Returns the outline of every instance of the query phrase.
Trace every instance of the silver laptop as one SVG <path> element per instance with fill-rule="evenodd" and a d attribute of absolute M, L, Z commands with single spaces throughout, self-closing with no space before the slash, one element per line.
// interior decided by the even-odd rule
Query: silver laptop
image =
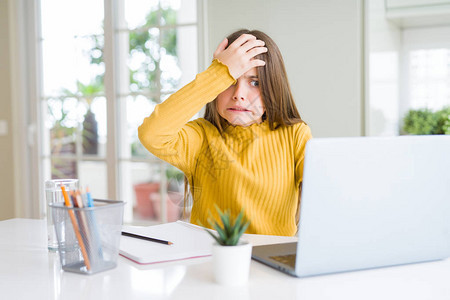
<path fill-rule="evenodd" d="M 450 136 L 403 136 L 386 138 L 361 137 L 355 138 L 314 138 L 307 143 L 305 157 L 298 243 L 257 246 L 253 248 L 252 258 L 289 274 L 300 277 L 436 260 L 450 257 Z"/>

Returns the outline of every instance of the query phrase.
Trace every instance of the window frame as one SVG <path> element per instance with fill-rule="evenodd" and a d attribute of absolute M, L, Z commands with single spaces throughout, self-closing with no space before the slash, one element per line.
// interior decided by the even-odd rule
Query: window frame
<path fill-rule="evenodd" d="M 124 18 L 123 14 L 124 0 L 104 0 L 104 57 L 105 71 L 104 82 L 106 103 L 107 129 L 106 152 L 105 157 L 74 157 L 77 162 L 85 160 L 94 161 L 105 161 L 107 170 L 107 199 L 120 199 L 121 191 L 121 181 L 119 167 L 123 161 L 136 162 L 158 163 L 165 164 L 157 159 L 142 159 L 138 158 L 122 159 L 119 151 L 120 143 L 121 129 L 118 125 L 123 117 L 119 114 L 121 105 L 126 105 L 126 101 L 122 100 L 123 95 L 119 89 L 120 63 L 127 63 L 118 57 L 120 49 L 120 31 L 119 22 L 120 18 Z M 44 178 L 44 160 L 49 158 L 43 156 L 42 139 L 44 129 L 41 123 L 41 113 L 44 108 L 42 77 L 42 50 L 40 22 L 40 0 L 32 3 L 26 2 L 26 13 L 29 24 L 34 30 L 28 31 L 27 38 L 29 45 L 26 52 L 29 57 L 29 67 L 32 71 L 27 86 L 31 88 L 30 95 L 27 99 L 30 113 L 27 117 L 28 123 L 27 139 L 33 141 L 28 151 L 28 155 L 32 168 L 28 174 L 27 179 L 30 183 L 26 198 L 23 205 L 27 209 L 32 211 L 28 216 L 43 218 L 45 210 L 45 197 L 43 185 L 44 180 L 49 178 Z M 207 31 L 205 30 L 206 0 L 196 0 L 197 8 L 197 27 L 198 71 L 204 68 L 204 50 L 206 46 L 205 40 Z M 131 202 L 124 214 L 125 221 L 130 221 L 133 215 Z M 166 221 L 166 208 L 165 201 L 162 201 L 161 210 L 162 222 Z M 38 202 L 30 196 L 40 194 Z M 165 176 L 161 176 L 163 185 L 165 180 Z M 132 199 L 122 199 L 130 203 Z M 162 167 L 160 173 L 165 174 Z M 168 192 L 162 189 L 163 194 Z"/>
<path fill-rule="evenodd" d="M 446 26 L 442 27 L 428 27 L 406 28 L 402 30 L 402 36 L 400 58 L 401 58 L 400 67 L 400 83 L 399 120 L 402 120 L 405 115 L 411 108 L 409 93 L 409 52 L 413 50 L 444 48 L 450 49 L 450 39 L 447 38 L 450 36 L 450 26 Z"/>

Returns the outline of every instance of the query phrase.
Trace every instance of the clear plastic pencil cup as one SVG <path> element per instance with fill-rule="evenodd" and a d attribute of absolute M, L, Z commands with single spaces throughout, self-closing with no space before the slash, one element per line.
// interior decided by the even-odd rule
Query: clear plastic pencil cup
<path fill-rule="evenodd" d="M 123 217 L 123 210 L 125 202 L 121 201 L 103 200 L 93 199 L 94 206 L 80 208 L 64 206 L 64 203 L 51 203 L 54 225 L 58 242 L 58 249 L 62 270 L 84 274 L 92 274 L 111 269 L 116 267 L 118 258 Z"/>
<path fill-rule="evenodd" d="M 64 186 L 67 192 L 74 191 L 78 190 L 79 186 L 79 179 L 58 179 L 56 180 L 46 180 L 45 183 L 46 213 L 47 222 L 48 244 L 48 249 L 51 251 L 57 251 L 58 246 L 57 241 L 56 233 L 54 228 L 52 215 L 51 208 L 49 205 L 51 203 L 64 203 L 64 200 L 61 188 L 61 186 Z"/>

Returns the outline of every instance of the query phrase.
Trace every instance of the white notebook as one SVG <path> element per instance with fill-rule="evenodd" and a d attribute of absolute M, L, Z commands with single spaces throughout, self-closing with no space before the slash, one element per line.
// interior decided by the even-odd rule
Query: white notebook
<path fill-rule="evenodd" d="M 123 226 L 122 231 L 173 242 L 173 245 L 166 245 L 125 236 L 121 236 L 120 247 L 119 253 L 123 256 L 139 264 L 148 264 L 208 256 L 212 255 L 212 245 L 214 241 L 212 237 L 201 227 L 180 221 L 169 223 L 145 227 L 137 226 Z"/>

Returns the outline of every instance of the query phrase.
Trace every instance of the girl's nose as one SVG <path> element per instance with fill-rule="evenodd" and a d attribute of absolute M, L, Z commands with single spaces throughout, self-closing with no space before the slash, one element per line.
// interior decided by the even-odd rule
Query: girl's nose
<path fill-rule="evenodd" d="M 236 83 L 232 99 L 236 101 L 240 100 L 243 101 L 245 100 L 243 87 L 238 83 Z"/>

